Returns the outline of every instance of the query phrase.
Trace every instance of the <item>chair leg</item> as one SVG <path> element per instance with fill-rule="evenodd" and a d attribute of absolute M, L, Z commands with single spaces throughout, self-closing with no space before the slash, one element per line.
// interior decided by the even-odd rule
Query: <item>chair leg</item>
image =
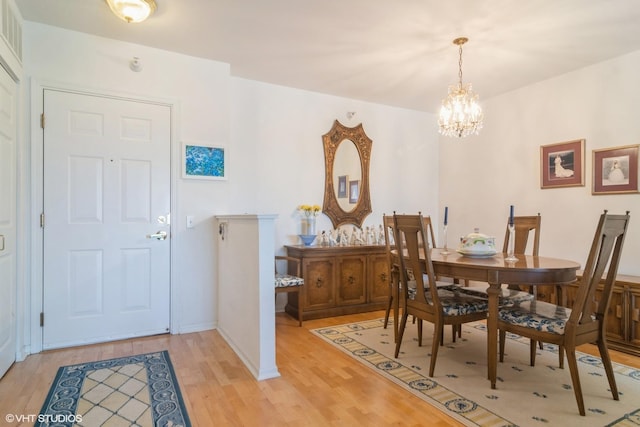
<path fill-rule="evenodd" d="M 408 316 L 406 309 L 403 313 L 400 325 L 399 324 L 398 334 L 394 356 L 396 359 L 398 356 L 399 352 L 402 341 L 402 339 L 406 325 L 407 320 Z"/>
<path fill-rule="evenodd" d="M 389 318 L 391 309 L 392 307 L 393 299 L 393 295 L 390 294 L 389 297 L 388 304 L 386 308 L 384 322 L 384 329 L 386 329 L 388 325 Z"/>
<path fill-rule="evenodd" d="M 537 341 L 532 339 L 530 341 L 530 366 L 535 366 L 535 362 L 537 349 Z"/>
<path fill-rule="evenodd" d="M 604 366 L 607 377 L 612 394 L 614 400 L 619 400 L 618 392 L 614 374 L 613 371 L 611 359 L 608 350 L 607 345 L 605 340 L 601 339 L 597 342 L 602 362 Z"/>
<path fill-rule="evenodd" d="M 574 392 L 578 406 L 579 411 L 580 415 L 585 416 L 585 410 L 579 375 L 575 351 L 575 347 L 566 347 L 567 359 L 569 366 Z"/>
<path fill-rule="evenodd" d="M 422 319 L 416 319 L 414 316 L 414 321 L 417 321 L 418 325 L 417 327 L 418 331 L 418 344 L 420 348 L 422 346 L 423 328 L 423 324 Z"/>
<path fill-rule="evenodd" d="M 444 331 L 444 324 L 434 324 L 434 332 L 432 342 L 431 356 L 430 360 L 429 377 L 433 377 L 435 368 L 440 341 Z"/>
<path fill-rule="evenodd" d="M 560 345 L 559 346 L 558 350 L 559 360 L 559 365 L 560 369 L 564 369 L 564 346 Z"/>
<path fill-rule="evenodd" d="M 501 329 L 499 331 L 499 361 L 502 362 L 504 361 L 504 354 L 506 338 L 506 331 Z"/>

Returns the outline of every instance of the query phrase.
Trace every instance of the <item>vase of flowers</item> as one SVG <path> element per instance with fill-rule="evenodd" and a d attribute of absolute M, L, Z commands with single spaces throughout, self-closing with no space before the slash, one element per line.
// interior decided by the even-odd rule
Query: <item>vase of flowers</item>
<path fill-rule="evenodd" d="M 322 208 L 318 205 L 301 205 L 297 208 L 301 216 L 301 234 L 306 235 L 316 235 L 316 218 L 319 214 Z"/>

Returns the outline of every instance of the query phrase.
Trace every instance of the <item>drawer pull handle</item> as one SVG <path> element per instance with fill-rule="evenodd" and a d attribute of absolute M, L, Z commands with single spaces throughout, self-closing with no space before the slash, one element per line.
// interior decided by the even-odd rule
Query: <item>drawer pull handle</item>
<path fill-rule="evenodd" d="M 380 280 L 383 282 L 387 282 L 388 278 L 386 273 L 382 273 L 380 276 Z"/>
<path fill-rule="evenodd" d="M 323 286 L 323 282 L 322 278 L 318 277 L 316 281 L 316 287 L 319 288 Z"/>
<path fill-rule="evenodd" d="M 351 286 L 352 285 L 355 283 L 355 278 L 353 276 L 349 276 L 348 278 L 348 282 Z"/>

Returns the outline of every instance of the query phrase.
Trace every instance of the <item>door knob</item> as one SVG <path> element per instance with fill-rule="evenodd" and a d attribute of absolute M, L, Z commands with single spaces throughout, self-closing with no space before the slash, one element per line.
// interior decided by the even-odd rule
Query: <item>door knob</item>
<path fill-rule="evenodd" d="M 167 236 L 167 232 L 165 231 L 159 231 L 154 234 L 150 234 L 146 236 L 147 238 L 152 239 L 154 238 L 158 240 L 165 240 Z"/>

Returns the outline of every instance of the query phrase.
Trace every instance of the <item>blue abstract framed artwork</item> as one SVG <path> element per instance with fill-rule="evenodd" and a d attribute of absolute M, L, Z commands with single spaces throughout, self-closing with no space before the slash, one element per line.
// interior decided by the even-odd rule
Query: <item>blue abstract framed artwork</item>
<path fill-rule="evenodd" d="M 219 145 L 197 142 L 199 143 L 183 143 L 183 178 L 218 180 L 227 180 L 227 161 L 228 154 L 224 147 Z"/>

